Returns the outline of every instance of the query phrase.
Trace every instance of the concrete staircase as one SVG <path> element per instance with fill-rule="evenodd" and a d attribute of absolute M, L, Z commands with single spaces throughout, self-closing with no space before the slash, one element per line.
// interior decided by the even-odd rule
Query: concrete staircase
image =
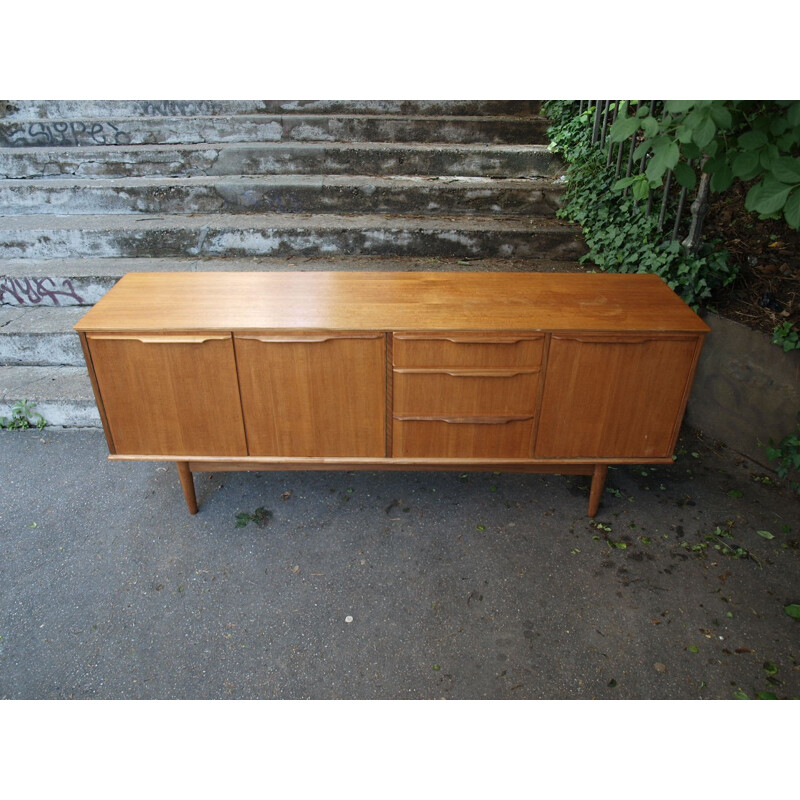
<path fill-rule="evenodd" d="M 440 269 L 445 270 L 574 270 L 585 248 L 579 230 L 554 218 L 559 203 L 561 164 L 546 150 L 544 122 L 535 101 L 0 101 L 0 416 L 17 400 L 30 399 L 51 425 L 96 427 L 100 424 L 73 323 L 126 272 L 186 270 Z"/>

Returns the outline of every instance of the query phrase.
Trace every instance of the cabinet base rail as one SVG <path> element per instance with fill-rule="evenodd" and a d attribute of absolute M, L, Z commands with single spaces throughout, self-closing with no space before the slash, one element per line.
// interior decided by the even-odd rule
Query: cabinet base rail
<path fill-rule="evenodd" d="M 220 459 L 189 457 L 183 459 L 167 456 L 129 456 L 111 455 L 108 460 L 129 460 L 172 461 L 176 463 L 182 489 L 189 513 L 196 514 L 199 510 L 192 473 L 244 471 L 317 471 L 321 470 L 358 471 L 481 471 L 585 475 L 592 476 L 587 515 L 592 518 L 596 516 L 605 486 L 609 466 L 627 464 L 672 464 L 673 458 L 625 459 L 609 459 L 601 462 L 575 459 L 540 461 L 492 459 L 470 459 L 459 461 L 451 459 L 398 459 L 292 458 L 278 458 L 269 460 L 233 457 Z"/>

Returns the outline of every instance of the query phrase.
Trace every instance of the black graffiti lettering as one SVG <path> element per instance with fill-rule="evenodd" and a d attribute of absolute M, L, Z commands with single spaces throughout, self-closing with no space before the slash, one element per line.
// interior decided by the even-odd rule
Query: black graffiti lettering
<path fill-rule="evenodd" d="M 69 298 L 78 303 L 83 303 L 83 298 L 79 295 L 70 279 L 63 279 L 59 288 L 55 279 L 51 277 L 34 277 L 30 278 L 5 278 L 0 281 L 0 303 L 23 305 L 38 305 L 47 301 L 56 306 L 60 305 L 59 298 Z M 7 296 L 12 300 L 7 300 Z"/>
<path fill-rule="evenodd" d="M 69 130 L 69 125 L 64 122 L 57 122 L 53 124 L 53 129 L 55 133 L 60 135 L 61 141 L 57 143 L 66 145 L 71 143 L 67 138 L 66 134 Z"/>
<path fill-rule="evenodd" d="M 37 137 L 45 137 L 45 144 L 51 144 L 53 138 L 48 126 L 41 122 L 39 123 L 33 123 L 28 126 L 28 137 L 32 139 L 37 139 Z"/>
<path fill-rule="evenodd" d="M 86 125 L 82 122 L 78 121 L 74 121 L 70 123 L 70 127 L 74 141 L 76 146 L 80 144 L 80 134 L 85 133 L 86 129 Z"/>
<path fill-rule="evenodd" d="M 72 146 L 79 146 L 84 143 L 104 145 L 127 145 L 131 143 L 131 135 L 109 122 L 87 122 L 76 120 L 72 121 L 54 122 L 50 124 L 39 122 L 22 124 L 14 123 L 0 125 L 0 144 L 11 146 L 29 146 L 38 147 L 51 145 Z"/>
<path fill-rule="evenodd" d="M 119 144 L 124 145 L 130 144 L 131 139 L 129 135 L 123 131 L 119 130 L 116 126 L 111 123 L 107 125 L 115 131 L 114 138 L 115 143 L 119 145 Z"/>
<path fill-rule="evenodd" d="M 90 128 L 88 132 L 94 142 L 98 144 L 106 144 L 107 140 L 103 132 L 104 124 L 95 122 Z"/>

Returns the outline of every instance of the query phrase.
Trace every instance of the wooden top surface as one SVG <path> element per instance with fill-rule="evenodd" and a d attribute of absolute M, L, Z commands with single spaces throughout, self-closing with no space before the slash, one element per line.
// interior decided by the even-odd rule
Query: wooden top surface
<path fill-rule="evenodd" d="M 659 277 L 650 274 L 434 272 L 236 272 L 128 273 L 74 326 L 79 332 L 124 331 L 232 331 L 253 330 L 402 331 L 492 331 L 707 332 L 709 328 Z"/>

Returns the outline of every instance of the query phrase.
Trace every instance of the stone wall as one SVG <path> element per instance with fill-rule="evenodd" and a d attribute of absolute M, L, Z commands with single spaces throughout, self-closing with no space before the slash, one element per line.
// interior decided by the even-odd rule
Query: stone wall
<path fill-rule="evenodd" d="M 766 444 L 772 437 L 776 442 L 795 430 L 800 420 L 800 351 L 785 353 L 770 341 L 770 337 L 738 323 L 715 315 L 707 314 L 704 319 L 711 328 L 702 352 L 695 382 L 687 409 L 686 422 L 709 437 L 721 441 L 734 450 L 765 466 L 774 468 L 760 443 Z"/>

